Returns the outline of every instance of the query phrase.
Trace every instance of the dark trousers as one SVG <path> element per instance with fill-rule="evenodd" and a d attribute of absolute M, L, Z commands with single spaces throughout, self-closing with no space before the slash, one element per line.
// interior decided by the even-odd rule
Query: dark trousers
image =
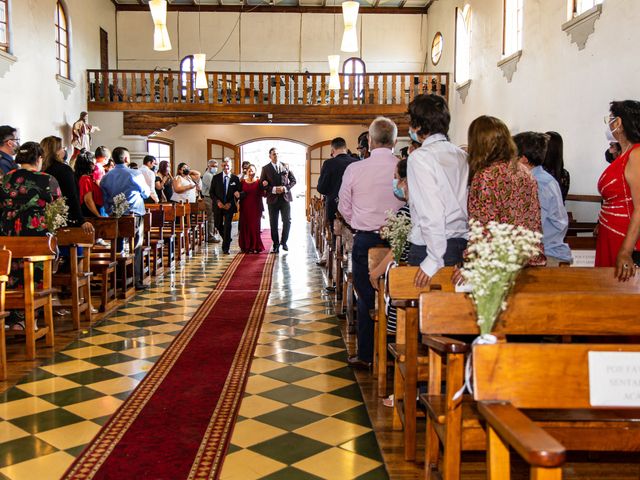
<path fill-rule="evenodd" d="M 273 247 L 277 247 L 282 244 L 286 244 L 288 239 L 291 221 L 290 216 L 290 203 L 283 198 L 279 197 L 274 204 L 268 204 L 268 208 L 270 221 L 271 236 L 273 243 Z M 279 215 L 282 215 L 282 232 L 279 240 L 278 231 Z"/>
<path fill-rule="evenodd" d="M 370 315 L 370 310 L 374 308 L 375 300 L 375 291 L 372 286 L 369 279 L 368 260 L 368 252 L 371 247 L 386 244 L 379 235 L 374 233 L 356 233 L 354 237 L 352 252 L 352 273 L 354 286 L 358 295 L 357 304 L 357 355 L 360 360 L 367 362 L 372 362 L 373 358 L 374 330 L 374 323 Z"/>
<path fill-rule="evenodd" d="M 463 238 L 452 238 L 447 240 L 447 246 L 444 257 L 445 266 L 454 266 L 463 262 L 463 254 L 467 246 L 467 240 Z M 408 259 L 408 264 L 412 266 L 419 266 L 427 256 L 426 246 L 411 244 Z"/>
<path fill-rule="evenodd" d="M 223 252 L 228 252 L 230 248 L 231 240 L 232 227 L 233 217 L 233 212 L 224 210 L 219 208 L 214 208 L 214 219 L 216 228 L 222 237 L 222 248 Z"/>

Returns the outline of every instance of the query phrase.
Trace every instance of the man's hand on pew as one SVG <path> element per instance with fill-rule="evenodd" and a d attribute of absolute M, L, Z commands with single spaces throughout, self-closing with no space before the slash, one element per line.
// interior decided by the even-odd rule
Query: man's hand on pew
<path fill-rule="evenodd" d="M 431 281 L 431 277 L 424 272 L 421 268 L 419 268 L 414 279 L 414 285 L 418 288 L 422 289 L 427 287 L 430 285 Z"/>
<path fill-rule="evenodd" d="M 94 229 L 93 225 L 90 222 L 86 221 L 88 222 L 83 223 L 81 227 L 86 234 L 92 234 L 94 233 Z"/>

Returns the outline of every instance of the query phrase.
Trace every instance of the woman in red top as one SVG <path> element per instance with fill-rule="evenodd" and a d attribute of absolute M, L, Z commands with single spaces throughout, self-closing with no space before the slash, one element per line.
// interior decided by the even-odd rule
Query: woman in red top
<path fill-rule="evenodd" d="M 82 152 L 76 159 L 75 168 L 76 176 L 78 180 L 80 201 L 83 214 L 86 217 L 101 217 L 100 210 L 104 204 L 102 192 L 93 175 L 95 165 L 92 152 Z"/>
<path fill-rule="evenodd" d="M 608 131 L 621 146 L 622 154 L 611 163 L 603 173 L 598 182 L 598 189 L 603 198 L 603 203 L 598 222 L 596 257 L 595 263 L 597 267 L 608 267 L 615 266 L 615 275 L 620 281 L 625 281 L 635 274 L 636 267 L 640 262 L 640 147 L 640 101 L 614 101 L 610 105 L 610 115 L 605 119 Z"/>
<path fill-rule="evenodd" d="M 264 194 L 256 177 L 256 167 L 250 164 L 247 169 L 246 174 L 241 182 L 239 221 L 239 236 L 238 241 L 240 248 L 243 253 L 259 253 L 265 249 L 261 239 L 260 230 L 260 226 L 263 209 L 263 205 L 262 198 Z"/>

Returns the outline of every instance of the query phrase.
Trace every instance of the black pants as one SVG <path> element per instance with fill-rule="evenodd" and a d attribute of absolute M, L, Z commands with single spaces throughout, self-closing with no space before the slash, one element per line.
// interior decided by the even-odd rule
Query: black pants
<path fill-rule="evenodd" d="M 271 234 L 274 248 L 282 244 L 286 244 L 288 239 L 291 221 L 290 216 L 290 203 L 286 201 L 283 197 L 279 197 L 276 202 L 272 204 L 268 204 L 268 209 L 269 213 Z M 282 232 L 279 240 L 278 231 L 279 215 L 282 215 Z"/>
<path fill-rule="evenodd" d="M 447 240 L 447 246 L 443 260 L 444 260 L 445 266 L 455 266 L 463 261 L 463 254 L 467 246 L 467 240 L 463 238 L 452 238 Z M 408 259 L 409 265 L 415 266 L 419 266 L 427 256 L 426 246 L 411 244 Z"/>
<path fill-rule="evenodd" d="M 214 219 L 216 228 L 222 237 L 222 252 L 228 252 L 230 248 L 233 218 L 234 212 L 225 210 L 216 207 L 214 210 Z"/>

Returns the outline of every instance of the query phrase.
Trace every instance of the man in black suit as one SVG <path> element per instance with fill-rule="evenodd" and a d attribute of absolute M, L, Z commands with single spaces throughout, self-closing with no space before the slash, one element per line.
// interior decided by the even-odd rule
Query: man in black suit
<path fill-rule="evenodd" d="M 272 253 L 278 253 L 280 245 L 284 250 L 288 250 L 287 242 L 289 234 L 291 220 L 290 217 L 290 203 L 293 198 L 290 191 L 297 182 L 292 172 L 285 165 L 278 161 L 278 156 L 275 147 L 269 150 L 270 163 L 262 167 L 260 179 L 262 187 L 266 192 L 267 198 L 267 204 L 269 213 L 271 234 L 273 242 Z M 282 214 L 282 234 L 280 240 L 278 234 L 278 216 Z"/>
<path fill-rule="evenodd" d="M 241 184 L 239 178 L 230 172 L 230 162 L 226 160 L 222 162 L 222 171 L 212 178 L 209 195 L 211 196 L 214 212 L 214 221 L 217 229 L 222 235 L 222 252 L 228 255 L 230 246 L 233 216 L 237 210 L 237 199 L 239 198 L 241 190 Z"/>

